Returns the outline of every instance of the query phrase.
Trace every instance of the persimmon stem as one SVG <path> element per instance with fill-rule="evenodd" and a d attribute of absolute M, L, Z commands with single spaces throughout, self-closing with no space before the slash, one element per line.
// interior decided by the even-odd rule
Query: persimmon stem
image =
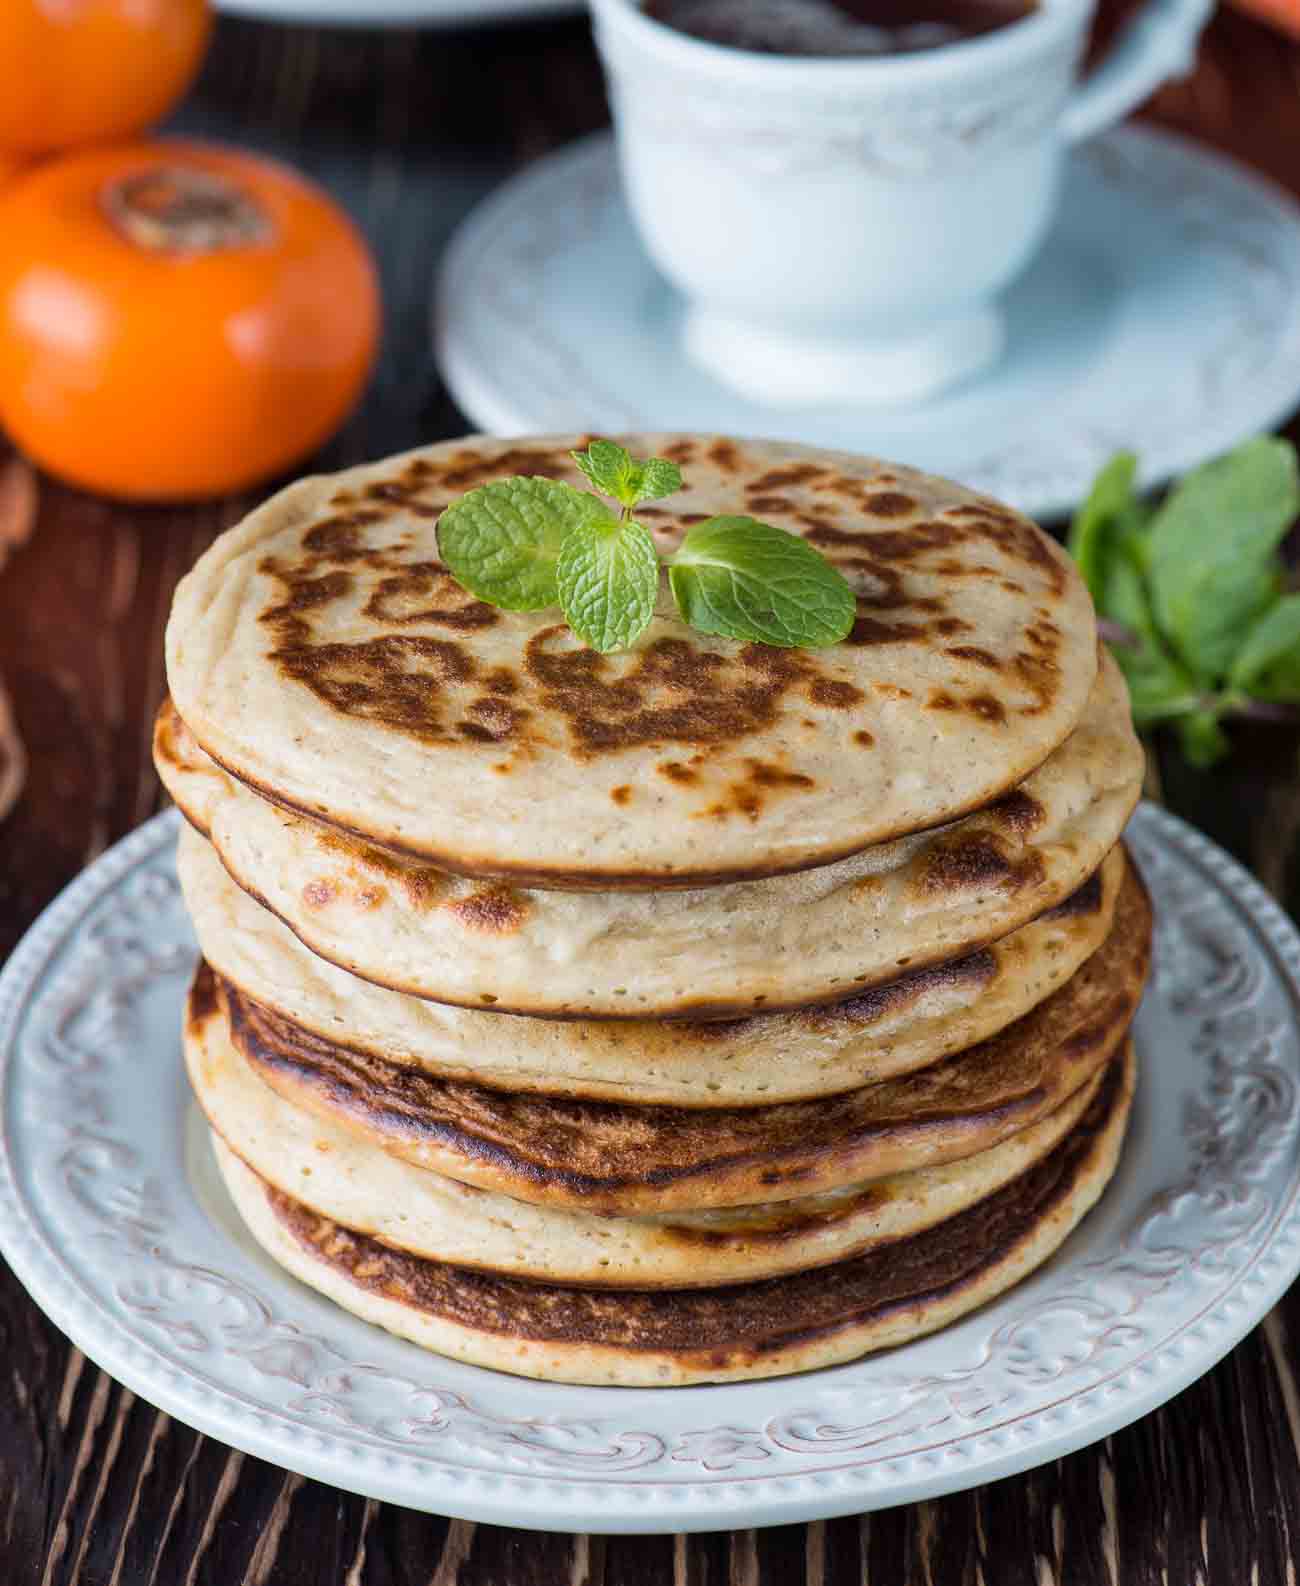
<path fill-rule="evenodd" d="M 140 168 L 106 185 L 100 199 L 106 216 L 117 231 L 133 244 L 151 251 L 192 255 L 222 251 L 267 243 L 273 235 L 272 223 L 253 196 L 222 174 L 186 165 L 163 163 Z"/>

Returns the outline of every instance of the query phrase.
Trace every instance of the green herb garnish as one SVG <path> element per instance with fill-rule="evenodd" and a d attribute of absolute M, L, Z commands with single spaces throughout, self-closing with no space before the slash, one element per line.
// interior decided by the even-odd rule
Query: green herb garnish
<path fill-rule="evenodd" d="M 1073 523 L 1069 543 L 1129 686 L 1135 720 L 1140 729 L 1166 723 L 1177 727 L 1187 758 L 1201 767 L 1216 763 L 1229 749 L 1221 723 L 1234 717 L 1290 718 L 1300 702 L 1300 595 L 1288 593 L 1278 547 L 1300 512 L 1300 476 L 1295 449 L 1282 439 L 1258 438 L 1189 474 L 1157 508 L 1135 495 L 1136 458 L 1121 453 L 1103 469 Z"/>
<path fill-rule="evenodd" d="M 650 533 L 634 514 L 640 502 L 661 499 L 681 489 L 681 470 L 667 459 L 634 460 L 623 447 L 598 439 L 585 451 L 570 454 L 590 484 L 619 504 L 617 514 L 592 495 L 561 482 L 537 477 L 515 477 L 476 488 L 447 508 L 437 524 L 440 555 L 456 580 L 482 601 L 510 610 L 542 610 L 558 605 L 575 635 L 601 653 L 630 647 L 653 618 L 662 564 Z M 718 516 L 692 527 L 666 563 L 673 597 L 683 619 L 702 632 L 782 647 L 825 647 L 846 638 L 855 618 L 855 594 L 840 572 L 799 536 L 749 517 Z"/>

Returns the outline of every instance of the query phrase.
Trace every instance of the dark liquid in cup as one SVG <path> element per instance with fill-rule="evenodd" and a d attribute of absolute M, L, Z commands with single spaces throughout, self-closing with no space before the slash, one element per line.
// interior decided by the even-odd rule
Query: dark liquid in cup
<path fill-rule="evenodd" d="M 645 0 L 646 14 L 676 29 L 709 42 L 762 53 L 819 57 L 875 56 L 911 53 L 976 37 L 1023 20 L 1036 8 L 1035 0 L 863 0 Z"/>

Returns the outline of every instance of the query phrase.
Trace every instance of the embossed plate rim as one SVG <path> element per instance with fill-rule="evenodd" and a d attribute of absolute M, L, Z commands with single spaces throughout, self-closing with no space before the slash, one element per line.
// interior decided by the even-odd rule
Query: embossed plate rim
<path fill-rule="evenodd" d="M 1140 848 L 1216 887 L 1259 959 L 1271 966 L 1285 1010 L 1289 1109 L 1281 1118 L 1290 1172 L 1249 1257 L 1202 1306 L 1178 1317 L 1138 1358 L 1023 1413 L 927 1442 L 890 1460 L 849 1460 L 792 1475 L 729 1475 L 778 1420 L 762 1414 L 792 1384 L 825 1387 L 831 1373 L 721 1389 L 674 1390 L 656 1398 L 679 1439 L 654 1457 L 674 1480 L 570 1479 L 512 1471 L 492 1433 L 510 1427 L 562 1433 L 600 1423 L 590 1416 L 624 1397 L 617 1390 L 545 1387 L 556 1414 L 528 1420 L 482 1411 L 469 1399 L 423 1379 L 448 1364 L 410 1350 L 418 1387 L 446 1410 L 487 1427 L 489 1440 L 469 1445 L 498 1463 L 488 1470 L 410 1446 L 404 1456 L 385 1451 L 378 1433 L 351 1436 L 337 1420 L 313 1431 L 304 1418 L 194 1369 L 180 1370 L 125 1307 L 111 1308 L 82 1284 L 16 1177 L 8 1098 L 19 1026 L 51 966 L 91 910 L 173 843 L 177 817 L 169 811 L 126 838 L 67 888 L 28 933 L 0 977 L 0 1097 L 6 1129 L 0 1140 L 0 1248 L 38 1303 L 93 1361 L 178 1419 L 256 1455 L 369 1496 L 472 1519 L 543 1528 L 641 1532 L 784 1523 L 859 1511 L 947 1492 L 1020 1471 L 1094 1441 L 1160 1404 L 1208 1369 L 1254 1325 L 1289 1283 L 1300 1261 L 1300 1169 L 1294 1147 L 1300 1062 L 1294 1038 L 1300 995 L 1300 937 L 1276 906 L 1233 860 L 1181 821 L 1146 807 L 1132 828 Z M 278 1310 L 291 1321 L 296 1306 L 320 1307 L 317 1298 L 276 1272 Z M 481 1386 L 484 1402 L 524 1390 L 512 1379 L 458 1367 Z M 730 1424 L 689 1424 L 721 1394 L 733 1414 Z M 1017 1327 L 1014 1292 L 978 1314 Z M 872 1396 L 871 1383 L 836 1391 L 861 1400 Z M 234 1250 L 222 1230 L 210 1224 L 215 1249 Z M 691 1473 L 679 1475 L 674 1461 L 685 1446 Z M 790 1409 L 778 1424 L 797 1428 L 801 1411 Z M 86 1229 L 62 1229 L 71 1245 Z M 809 1414 L 829 1415 L 825 1397 Z M 814 1426 L 814 1441 L 836 1429 Z"/>

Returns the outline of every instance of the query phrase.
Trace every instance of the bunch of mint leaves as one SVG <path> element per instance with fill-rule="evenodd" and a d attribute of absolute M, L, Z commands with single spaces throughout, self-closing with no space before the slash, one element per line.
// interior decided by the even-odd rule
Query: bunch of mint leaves
<path fill-rule="evenodd" d="M 614 513 L 597 496 L 552 479 L 524 475 L 493 482 L 469 492 L 445 509 L 436 526 L 440 557 L 457 581 L 480 600 L 506 610 L 533 611 L 559 607 L 575 636 L 600 653 L 629 648 L 650 622 L 658 599 L 661 561 L 650 533 L 634 514 L 639 504 L 673 495 L 683 485 L 679 466 L 659 457 L 640 462 L 613 441 L 595 440 L 586 451 L 570 454 L 587 480 L 620 508 Z M 669 584 L 680 616 L 701 632 L 780 647 L 820 648 L 846 638 L 857 612 L 853 591 L 839 571 L 801 537 L 747 516 L 717 516 L 693 526 L 667 561 Z"/>
<path fill-rule="evenodd" d="M 1208 768 L 1230 750 L 1222 722 L 1237 717 L 1300 719 L 1300 593 L 1289 591 L 1279 547 L 1300 512 L 1296 449 L 1284 440 L 1265 437 L 1250 440 L 1226 455 L 1190 473 L 1156 506 L 1135 494 L 1137 459 L 1130 453 L 1117 454 L 1100 473 L 1073 523 L 1068 544 L 1094 599 L 1104 634 L 1128 682 L 1135 722 L 1140 729 L 1168 724 L 1176 730 L 1190 762 Z"/>

